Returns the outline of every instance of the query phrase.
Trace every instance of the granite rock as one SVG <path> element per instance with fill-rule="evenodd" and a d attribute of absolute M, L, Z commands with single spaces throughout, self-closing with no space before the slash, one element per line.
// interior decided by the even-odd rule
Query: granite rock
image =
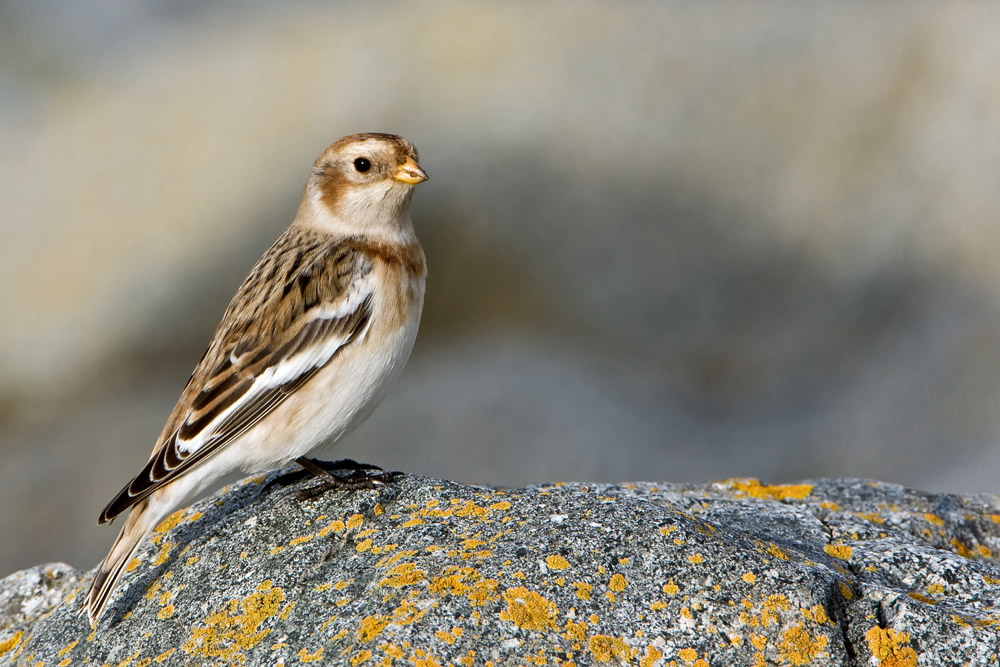
<path fill-rule="evenodd" d="M 743 478 L 702 485 L 568 483 L 509 489 L 478 487 L 412 476 L 373 491 L 331 492 L 304 501 L 293 494 L 313 482 L 278 483 L 280 471 L 237 483 L 165 520 L 141 549 L 95 631 L 77 611 L 90 576 L 63 565 L 38 566 L 0 581 L 0 663 L 19 665 L 281 664 L 422 665 L 558 665 L 617 664 L 694 666 L 719 665 L 890 665 L 997 664 L 1000 641 L 1000 499 L 994 496 L 933 495 L 879 482 L 827 479 L 777 486 Z"/>

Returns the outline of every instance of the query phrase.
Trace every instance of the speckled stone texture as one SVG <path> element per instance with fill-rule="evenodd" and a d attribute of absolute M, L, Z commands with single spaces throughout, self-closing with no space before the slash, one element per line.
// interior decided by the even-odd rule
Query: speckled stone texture
<path fill-rule="evenodd" d="M 489 489 L 409 476 L 374 491 L 331 492 L 303 502 L 290 495 L 309 482 L 267 486 L 279 473 L 243 481 L 167 519 L 141 549 L 95 633 L 76 612 L 90 576 L 61 565 L 40 566 L 0 580 L 0 663 L 23 665 L 296 665 L 302 663 L 361 665 L 560 665 L 621 664 L 702 667 L 709 665 L 994 665 L 1000 648 L 1000 499 L 995 496 L 930 495 L 887 484 L 857 480 L 822 480 L 782 486 L 739 479 L 704 485 L 571 483 L 516 489 Z"/>

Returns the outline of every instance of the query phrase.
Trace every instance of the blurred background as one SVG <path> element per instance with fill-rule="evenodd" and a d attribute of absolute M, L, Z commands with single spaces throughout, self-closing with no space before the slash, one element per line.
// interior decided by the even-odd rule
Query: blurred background
<path fill-rule="evenodd" d="M 226 305 L 252 263 L 292 219 L 310 163 L 333 139 L 360 130 L 394 131 L 415 142 L 432 180 L 417 190 L 412 213 L 429 259 L 428 294 L 420 337 L 402 381 L 368 423 L 341 444 L 340 454 L 416 473 L 499 486 L 558 480 L 694 482 L 742 475 L 783 482 L 811 476 L 867 476 L 935 491 L 997 491 L 1000 465 L 1000 8 L 984 4 L 566 2 L 562 3 L 92 2 L 0 2 L 0 424 L 0 573 L 58 559 L 88 569 L 105 553 L 116 530 L 95 526 L 100 507 L 139 469 Z"/>

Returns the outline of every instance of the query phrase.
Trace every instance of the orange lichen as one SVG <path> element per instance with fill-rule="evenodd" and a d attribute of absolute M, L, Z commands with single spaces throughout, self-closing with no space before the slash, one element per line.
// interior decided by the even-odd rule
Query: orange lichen
<path fill-rule="evenodd" d="M 298 652 L 297 655 L 302 663 L 314 662 L 322 660 L 324 650 L 322 647 L 310 654 L 305 648 L 301 648 Z"/>
<path fill-rule="evenodd" d="M 687 662 L 693 662 L 697 657 L 697 652 L 692 648 L 683 648 L 678 651 L 678 657 Z"/>
<path fill-rule="evenodd" d="M 588 647 L 593 656 L 596 661 L 601 663 L 614 661 L 626 663 L 631 660 L 638 652 L 626 644 L 622 638 L 603 635 L 594 635 L 589 641 Z"/>
<path fill-rule="evenodd" d="M 550 555 L 546 557 L 545 561 L 548 568 L 554 570 L 560 570 L 567 569 L 570 565 L 568 561 L 561 555 Z"/>
<path fill-rule="evenodd" d="M 848 545 L 836 544 L 838 545 L 830 544 L 824 545 L 824 552 L 835 558 L 845 560 L 849 560 L 852 555 L 852 547 Z"/>
<path fill-rule="evenodd" d="M 556 629 L 557 607 L 536 592 L 529 590 L 522 586 L 508 589 L 502 594 L 508 605 L 506 610 L 501 611 L 499 619 L 512 622 L 522 629 L 535 630 Z"/>
<path fill-rule="evenodd" d="M 676 595 L 679 591 L 679 587 L 675 584 L 673 579 L 670 579 L 667 583 L 662 586 L 662 592 L 670 596 Z"/>
<path fill-rule="evenodd" d="M 161 663 L 165 661 L 170 658 L 170 656 L 177 650 L 174 648 L 170 648 L 159 655 L 152 660 L 157 663 Z"/>
<path fill-rule="evenodd" d="M 779 546 L 772 542 L 770 542 L 766 552 L 782 560 L 789 560 L 788 556 Z"/>
<path fill-rule="evenodd" d="M 782 633 L 780 641 L 778 642 L 779 658 L 781 662 L 786 662 L 796 666 L 806 665 L 824 653 L 829 640 L 826 634 L 814 638 L 800 625 L 789 628 Z"/>
<path fill-rule="evenodd" d="M 618 592 L 624 591 L 628 584 L 627 579 L 619 573 L 612 576 L 607 586 L 613 591 Z"/>
<path fill-rule="evenodd" d="M 908 633 L 897 631 L 891 628 L 883 629 L 875 625 L 866 633 L 865 638 L 872 655 L 879 660 L 880 667 L 917 667 L 917 652 L 909 645 L 910 637 Z"/>
<path fill-rule="evenodd" d="M 749 584 L 754 584 L 756 580 L 756 576 L 753 572 L 748 572 L 741 575 L 741 579 L 745 582 Z"/>
<path fill-rule="evenodd" d="M 663 652 L 652 645 L 649 645 L 644 656 L 641 658 L 639 663 L 640 667 L 655 667 L 664 655 Z"/>
<path fill-rule="evenodd" d="M 387 627 L 391 621 L 391 618 L 383 615 L 370 615 L 362 619 L 357 635 L 359 641 L 366 642 L 371 641 Z"/>
<path fill-rule="evenodd" d="M 573 585 L 576 589 L 576 594 L 579 599 L 586 600 L 591 599 L 592 589 L 593 589 L 592 585 L 584 582 L 574 582 Z"/>
<path fill-rule="evenodd" d="M 417 568 L 415 563 L 411 562 L 405 562 L 397 565 L 389 571 L 388 576 L 379 581 L 378 586 L 403 587 L 413 585 L 424 580 L 425 576 L 425 572 Z"/>
<path fill-rule="evenodd" d="M 747 479 L 736 479 L 728 480 L 732 487 L 754 498 L 767 498 L 775 500 L 793 499 L 800 500 L 808 496 L 813 491 L 813 485 L 805 484 L 765 485 L 756 479 L 749 478 Z"/>
<path fill-rule="evenodd" d="M 285 598 L 282 589 L 273 586 L 269 579 L 258 585 L 257 590 L 241 600 L 231 600 L 220 610 L 210 615 L 202 621 L 201 627 L 196 627 L 182 647 L 186 654 L 207 657 L 219 658 L 228 663 L 241 663 L 245 661 L 244 651 L 251 649 L 270 633 L 270 629 L 260 629 L 263 623 L 280 612 L 282 603 Z"/>

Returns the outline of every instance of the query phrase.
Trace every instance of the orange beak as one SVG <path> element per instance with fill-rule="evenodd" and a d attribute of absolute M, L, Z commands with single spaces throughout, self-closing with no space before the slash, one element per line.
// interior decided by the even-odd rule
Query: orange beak
<path fill-rule="evenodd" d="M 413 185 L 415 185 L 427 180 L 429 178 L 427 174 L 413 158 L 408 157 L 404 163 L 398 167 L 397 171 L 393 177 L 396 180 Z"/>

